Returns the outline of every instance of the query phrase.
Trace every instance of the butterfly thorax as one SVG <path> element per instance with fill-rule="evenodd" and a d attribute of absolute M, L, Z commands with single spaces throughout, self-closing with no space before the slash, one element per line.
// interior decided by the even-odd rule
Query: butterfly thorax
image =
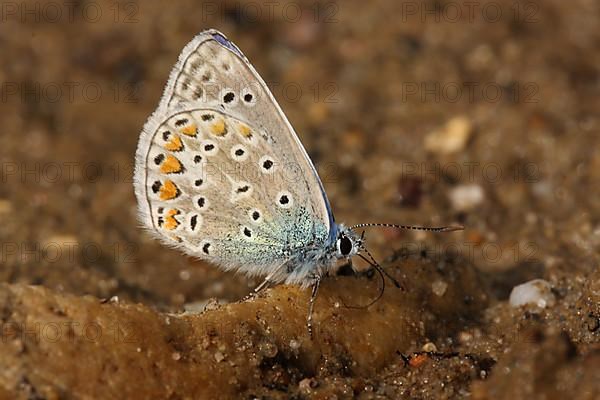
<path fill-rule="evenodd" d="M 335 268 L 338 260 L 347 259 L 358 253 L 362 240 L 356 233 L 343 225 L 335 224 L 326 241 L 318 243 L 313 243 L 309 245 L 291 252 L 291 256 L 288 262 L 286 262 L 286 273 L 285 282 L 305 286 L 311 285 L 315 279 L 325 276 Z"/>

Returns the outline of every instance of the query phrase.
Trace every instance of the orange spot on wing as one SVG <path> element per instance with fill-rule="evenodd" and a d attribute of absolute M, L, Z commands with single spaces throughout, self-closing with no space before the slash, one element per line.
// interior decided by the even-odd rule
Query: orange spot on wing
<path fill-rule="evenodd" d="M 190 136 L 195 137 L 197 133 L 197 128 L 196 124 L 191 124 L 189 125 L 184 127 L 180 129 L 180 132 L 186 135 Z"/>
<path fill-rule="evenodd" d="M 243 137 L 250 138 L 252 137 L 252 132 L 251 128 L 244 124 L 240 124 L 239 126 L 239 130 Z"/>
<path fill-rule="evenodd" d="M 175 198 L 179 196 L 180 192 L 178 188 L 175 184 L 175 183 L 170 180 L 168 180 L 164 182 L 164 184 L 160 187 L 160 191 L 159 196 L 161 200 L 170 200 Z"/>
<path fill-rule="evenodd" d="M 172 139 L 164 145 L 166 150 L 177 152 L 175 151 L 180 151 L 183 149 L 183 145 L 182 141 L 180 137 L 176 135 L 174 135 Z"/>
<path fill-rule="evenodd" d="M 168 155 L 165 160 L 161 163 L 160 170 L 162 173 L 166 174 L 175 173 L 179 173 L 183 171 L 183 166 L 179 160 L 175 157 L 171 155 Z"/>
<path fill-rule="evenodd" d="M 221 118 L 211 126 L 211 133 L 217 136 L 224 136 L 227 132 L 227 128 L 225 124 L 225 121 Z"/>
<path fill-rule="evenodd" d="M 180 211 L 176 209 L 170 209 L 167 213 L 166 218 L 165 216 L 164 228 L 168 230 L 172 230 L 176 229 L 179 225 L 180 224 L 175 217 L 179 215 L 180 215 Z"/>

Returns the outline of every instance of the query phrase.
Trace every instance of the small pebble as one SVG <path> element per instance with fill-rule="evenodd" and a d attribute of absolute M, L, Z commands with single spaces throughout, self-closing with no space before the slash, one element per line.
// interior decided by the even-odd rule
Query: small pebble
<path fill-rule="evenodd" d="M 224 354 L 220 351 L 218 351 L 214 353 L 214 358 L 216 362 L 220 362 L 224 360 L 225 358 Z"/>
<path fill-rule="evenodd" d="M 318 385 L 317 381 L 313 378 L 305 378 L 299 382 L 299 390 L 304 393 L 307 394 L 311 393 L 313 388 L 316 388 Z"/>
<path fill-rule="evenodd" d="M 426 136 L 424 146 L 429 151 L 438 154 L 450 154 L 458 152 L 464 149 L 471 135 L 472 129 L 472 124 L 470 120 L 463 116 L 453 118 L 446 123 L 444 127 L 438 129 L 433 131 Z"/>
<path fill-rule="evenodd" d="M 179 272 L 179 276 L 181 280 L 186 281 L 190 279 L 191 275 L 190 271 L 185 269 Z"/>
<path fill-rule="evenodd" d="M 525 305 L 533 305 L 542 308 L 550 307 L 554 305 L 556 301 L 555 297 L 551 290 L 551 286 L 549 282 L 541 279 L 536 279 L 514 287 L 511 292 L 509 299 L 510 306 L 519 307 Z"/>
<path fill-rule="evenodd" d="M 278 352 L 278 348 L 274 343 L 268 342 L 263 342 L 259 344 L 259 350 L 262 355 L 267 358 L 272 358 L 276 356 Z"/>
<path fill-rule="evenodd" d="M 426 352 L 436 352 L 437 350 L 437 348 L 435 344 L 431 342 L 428 342 L 422 346 L 422 350 Z"/>
<path fill-rule="evenodd" d="M 466 344 L 472 341 L 473 340 L 473 336 L 470 332 L 464 331 L 459 333 L 458 338 L 459 342 L 463 344 Z"/>
<path fill-rule="evenodd" d="M 214 298 L 214 297 L 209 298 L 204 305 L 203 311 L 211 311 L 219 309 L 219 299 Z"/>
<path fill-rule="evenodd" d="M 449 192 L 449 197 L 453 208 L 458 211 L 468 211 L 473 209 L 480 205 L 485 200 L 485 194 L 483 188 L 477 184 L 469 184 L 465 185 L 461 185 L 454 188 Z"/>
<path fill-rule="evenodd" d="M 439 297 L 442 297 L 445 293 L 449 285 L 445 282 L 440 280 L 436 280 L 431 285 L 433 293 Z"/>

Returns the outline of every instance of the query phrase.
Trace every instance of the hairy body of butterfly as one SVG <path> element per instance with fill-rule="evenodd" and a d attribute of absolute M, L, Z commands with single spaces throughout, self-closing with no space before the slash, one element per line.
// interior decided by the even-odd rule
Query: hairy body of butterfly
<path fill-rule="evenodd" d="M 158 107 L 144 126 L 137 149 L 134 182 L 141 220 L 161 241 L 186 253 L 216 264 L 227 270 L 241 271 L 251 276 L 267 276 L 259 289 L 270 283 L 284 282 L 304 286 L 313 285 L 312 306 L 320 280 L 339 260 L 358 254 L 363 240 L 352 229 L 336 224 L 321 182 L 312 163 L 290 124 L 264 82 L 240 50 L 220 33 L 210 29 L 198 35 L 184 48 L 171 74 Z"/>

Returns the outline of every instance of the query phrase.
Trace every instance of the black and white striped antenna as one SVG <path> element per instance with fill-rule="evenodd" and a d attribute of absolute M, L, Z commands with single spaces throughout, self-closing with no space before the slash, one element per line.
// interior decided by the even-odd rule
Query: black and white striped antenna
<path fill-rule="evenodd" d="M 415 226 L 384 223 L 364 223 L 351 226 L 349 229 L 353 230 L 362 228 L 371 227 L 387 227 L 406 230 L 415 230 L 435 232 L 448 232 L 464 230 L 464 225 L 453 225 L 438 227 Z"/>

